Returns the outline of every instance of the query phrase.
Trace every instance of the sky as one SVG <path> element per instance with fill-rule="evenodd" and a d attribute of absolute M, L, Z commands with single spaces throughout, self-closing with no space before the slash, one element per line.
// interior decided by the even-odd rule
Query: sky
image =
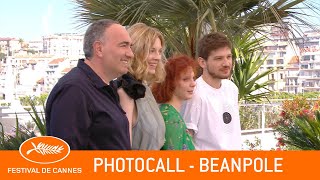
<path fill-rule="evenodd" d="M 6 37 L 21 38 L 26 41 L 33 40 L 40 40 L 42 37 L 44 35 L 56 33 L 83 33 L 84 29 L 76 29 L 76 23 L 78 21 L 74 18 L 73 9 L 75 6 L 72 0 L 0 0 L 0 37 Z"/>

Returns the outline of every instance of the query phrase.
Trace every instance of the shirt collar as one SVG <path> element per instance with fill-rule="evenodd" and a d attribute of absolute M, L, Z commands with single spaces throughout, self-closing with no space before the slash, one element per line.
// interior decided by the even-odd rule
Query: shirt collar
<path fill-rule="evenodd" d="M 84 62 L 86 60 L 84 59 L 79 59 L 77 66 L 79 68 L 85 72 L 85 73 L 92 82 L 97 88 L 102 88 L 106 86 L 108 86 L 93 70 L 93 69 Z"/>

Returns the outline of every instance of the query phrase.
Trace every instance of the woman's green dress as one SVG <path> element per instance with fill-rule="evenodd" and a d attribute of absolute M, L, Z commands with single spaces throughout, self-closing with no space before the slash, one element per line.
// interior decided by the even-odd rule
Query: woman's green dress
<path fill-rule="evenodd" d="M 186 131 L 188 131 L 185 123 L 181 115 L 180 114 L 172 105 L 168 104 L 161 104 L 160 106 L 160 110 L 165 122 L 166 129 L 165 136 L 165 143 L 163 147 L 160 149 L 165 150 L 195 150 L 194 144 L 193 144 L 191 135 Z"/>

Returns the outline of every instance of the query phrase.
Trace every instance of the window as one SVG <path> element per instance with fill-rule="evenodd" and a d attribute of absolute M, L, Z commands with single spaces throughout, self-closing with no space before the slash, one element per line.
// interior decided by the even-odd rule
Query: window
<path fill-rule="evenodd" d="M 305 61 L 309 61 L 310 59 L 310 55 L 306 55 L 304 56 L 303 56 L 302 60 Z"/>
<path fill-rule="evenodd" d="M 284 60 L 282 59 L 277 59 L 277 64 L 283 64 L 284 62 Z"/>
<path fill-rule="evenodd" d="M 309 47 L 313 46 L 317 46 L 318 44 L 318 42 L 307 42 L 306 41 L 305 46 L 311 46 Z"/>
<path fill-rule="evenodd" d="M 270 80 L 274 80 L 274 74 L 271 74 L 271 77 L 269 74 L 268 78 L 269 77 L 268 79 Z"/>
<path fill-rule="evenodd" d="M 310 69 L 313 69 L 315 67 L 313 65 L 315 64 L 311 63 L 309 65 Z"/>
<path fill-rule="evenodd" d="M 280 52 L 280 57 L 284 57 L 286 54 L 286 52 Z"/>
<path fill-rule="evenodd" d="M 269 46 L 268 49 L 271 50 L 277 50 L 278 47 L 276 46 Z"/>
<path fill-rule="evenodd" d="M 269 52 L 268 57 L 273 58 L 271 57 L 275 56 L 275 53 L 270 53 Z"/>
<path fill-rule="evenodd" d="M 280 51 L 281 50 L 285 50 L 286 46 L 279 46 Z"/>
<path fill-rule="evenodd" d="M 311 55 L 311 60 L 315 60 L 315 55 Z"/>
<path fill-rule="evenodd" d="M 270 60 L 267 60 L 267 65 L 273 65 L 274 64 L 272 59 L 268 59 Z"/>

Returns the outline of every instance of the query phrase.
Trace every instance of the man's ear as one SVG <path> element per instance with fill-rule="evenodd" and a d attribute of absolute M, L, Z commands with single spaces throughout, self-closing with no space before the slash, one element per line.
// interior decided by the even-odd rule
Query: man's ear
<path fill-rule="evenodd" d="M 201 57 L 198 57 L 198 63 L 201 68 L 205 68 L 206 64 L 206 60 Z"/>
<path fill-rule="evenodd" d="M 99 57 L 102 57 L 102 51 L 103 45 L 101 41 L 95 41 L 93 45 L 93 50 L 95 54 Z"/>

